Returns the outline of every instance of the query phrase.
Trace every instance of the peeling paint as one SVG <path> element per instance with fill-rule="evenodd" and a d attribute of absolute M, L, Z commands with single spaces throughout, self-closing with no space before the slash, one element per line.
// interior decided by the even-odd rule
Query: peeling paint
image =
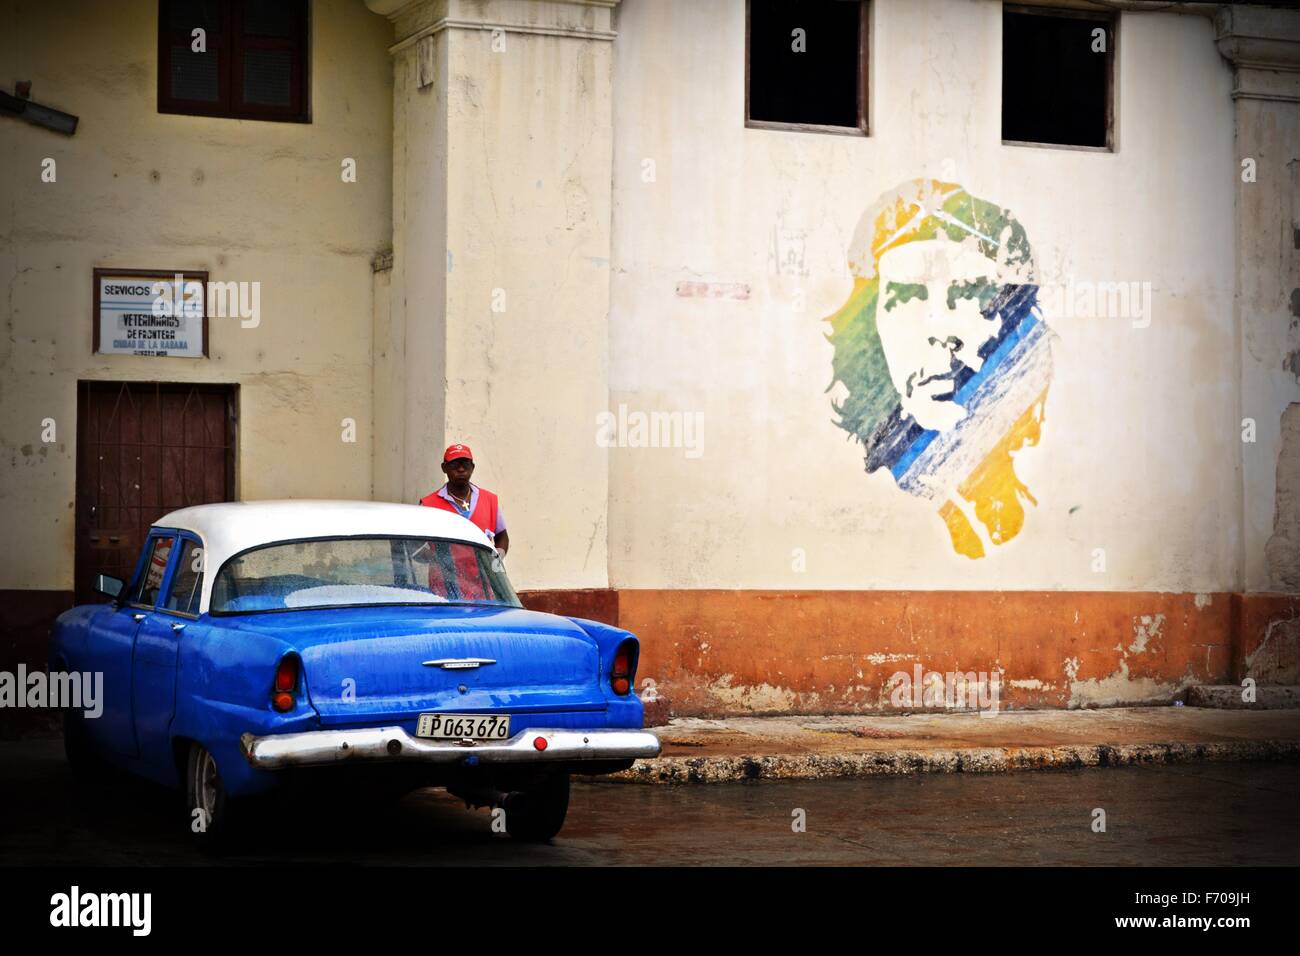
<path fill-rule="evenodd" d="M 643 661 L 677 714 L 817 713 L 811 694 L 819 692 L 827 714 L 896 713 L 888 688 L 890 675 L 920 662 L 928 670 L 997 671 L 1001 680 L 1000 705 L 1010 709 L 1089 707 L 1111 700 L 1122 706 L 1145 699 L 1166 705 L 1188 674 L 1205 683 L 1229 683 L 1272 621 L 1295 619 L 1300 639 L 1300 599 L 1243 597 L 1240 623 L 1226 595 L 1213 591 L 1213 605 L 1197 611 L 1194 592 L 980 594 L 937 592 L 847 592 L 694 591 L 619 589 L 616 623 L 641 637 Z M 1240 626 L 1253 637 L 1238 653 L 1232 628 Z M 712 645 L 707 656 L 697 661 L 698 643 L 707 637 Z M 1291 646 L 1275 629 L 1271 646 Z M 576 592 L 575 614 L 591 599 Z"/>
<path fill-rule="evenodd" d="M 1281 684 L 1295 684 L 1300 682 L 1300 617 L 1269 621 L 1260 644 L 1245 657 L 1245 675 L 1260 681 Z"/>
<path fill-rule="evenodd" d="M 744 283 L 709 282 L 693 281 L 680 281 L 676 287 L 676 295 L 680 297 L 693 298 L 723 298 L 741 300 L 746 300 L 750 298 L 750 286 Z"/>
<path fill-rule="evenodd" d="M 1198 592 L 1194 597 L 1194 604 L 1197 609 L 1201 610 L 1212 604 L 1212 598 L 1211 594 Z"/>
<path fill-rule="evenodd" d="M 888 654 L 880 653 L 875 653 L 866 655 L 865 659 L 873 664 L 879 665 L 885 663 L 896 662 L 906 660 L 915 660 L 917 655 L 908 653 L 892 653 Z"/>
<path fill-rule="evenodd" d="M 1283 370 L 1292 373 L 1298 385 L 1300 383 L 1300 347 L 1284 356 L 1282 364 Z"/>
<path fill-rule="evenodd" d="M 1166 618 L 1162 612 L 1154 615 L 1142 615 L 1134 617 L 1134 642 L 1128 646 L 1128 651 L 1132 653 L 1142 653 L 1146 651 L 1148 642 L 1159 637 Z"/>
<path fill-rule="evenodd" d="M 1076 681 L 1077 676 L 1080 665 L 1080 660 L 1076 656 L 1065 660 L 1063 663 L 1064 670 L 1067 677 L 1072 684 Z"/>
<path fill-rule="evenodd" d="M 750 686 L 732 686 L 733 675 L 729 673 L 723 675 L 708 685 L 708 692 L 719 703 L 748 712 L 790 711 L 794 709 L 797 694 L 787 688 L 773 686 L 766 683 Z M 818 695 L 807 695 L 814 698 Z"/>
<path fill-rule="evenodd" d="M 1036 678 L 1024 679 L 1008 681 L 1009 686 L 1019 689 L 1052 690 L 1056 688 L 1056 684 L 1048 684 Z"/>
<path fill-rule="evenodd" d="M 1197 679 L 1189 672 L 1176 682 L 1145 677 L 1136 678 L 1131 676 L 1126 660 L 1120 660 L 1118 669 L 1105 677 L 1080 681 L 1071 676 L 1067 708 L 1116 706 L 1169 701 L 1188 686 L 1198 683 Z"/>
<path fill-rule="evenodd" d="M 1265 544 L 1265 556 L 1270 587 L 1279 592 L 1300 592 L 1300 402 L 1291 402 L 1281 415 L 1276 464 L 1272 533 Z"/>

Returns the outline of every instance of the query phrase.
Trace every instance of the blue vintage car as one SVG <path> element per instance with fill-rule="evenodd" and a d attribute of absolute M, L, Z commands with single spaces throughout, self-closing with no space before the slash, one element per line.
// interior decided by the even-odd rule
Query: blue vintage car
<path fill-rule="evenodd" d="M 567 812 L 570 775 L 612 773 L 660 752 L 658 738 L 643 730 L 643 706 L 633 690 L 640 646 L 633 634 L 598 622 L 529 611 L 521 606 L 496 552 L 472 523 L 444 510 L 389 503 L 298 500 L 203 505 L 169 513 L 152 527 L 129 583 L 101 575 L 97 586 L 112 602 L 78 606 L 58 617 L 49 642 L 51 670 L 103 673 L 103 711 L 95 720 L 72 710 L 65 717 L 66 757 L 81 772 L 112 764 L 184 791 L 195 839 L 212 847 L 228 836 L 242 798 L 306 779 L 313 790 L 346 776 L 376 789 L 439 786 L 477 806 L 504 807 L 506 830 L 517 840 L 548 840 L 560 830 Z"/>

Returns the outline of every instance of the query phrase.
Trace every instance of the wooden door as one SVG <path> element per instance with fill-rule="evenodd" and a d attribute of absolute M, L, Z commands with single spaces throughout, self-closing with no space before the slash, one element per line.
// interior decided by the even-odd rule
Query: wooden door
<path fill-rule="evenodd" d="M 234 477 L 237 419 L 237 386 L 124 382 L 82 382 L 78 383 L 75 587 L 77 604 L 104 600 L 92 588 L 95 574 L 100 572 L 128 580 L 150 526 L 166 513 L 185 506 L 234 500 Z"/>

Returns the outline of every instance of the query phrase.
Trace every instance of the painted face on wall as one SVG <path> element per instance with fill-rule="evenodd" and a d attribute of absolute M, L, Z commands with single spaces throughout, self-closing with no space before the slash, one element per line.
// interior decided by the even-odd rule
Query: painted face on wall
<path fill-rule="evenodd" d="M 862 443 L 867 473 L 886 468 L 905 492 L 934 501 L 957 553 L 977 559 L 1018 535 L 1028 506 L 1038 503 L 1015 473 L 1014 457 L 1039 442 L 1051 372 L 1051 334 L 1038 311 L 1032 254 L 1024 229 L 1008 210 L 970 195 L 959 184 L 914 179 L 887 193 L 862 216 L 847 257 L 855 282 L 847 302 L 830 317 L 834 382 L 844 385 L 845 396 L 832 404 L 837 424 Z"/>
<path fill-rule="evenodd" d="M 955 425 L 966 413 L 955 399 L 956 382 L 963 368 L 979 371 L 984 363 L 979 351 L 995 336 L 1001 323 L 984 315 L 999 288 L 993 263 L 976 249 L 943 239 L 914 241 L 889 250 L 880 257 L 876 325 L 893 384 L 900 396 L 901 407 L 924 428 L 944 431 Z"/>

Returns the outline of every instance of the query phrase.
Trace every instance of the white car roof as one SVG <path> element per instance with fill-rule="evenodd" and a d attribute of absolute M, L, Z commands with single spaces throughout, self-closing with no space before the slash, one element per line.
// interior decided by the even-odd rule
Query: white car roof
<path fill-rule="evenodd" d="M 390 536 L 442 538 L 481 545 L 488 543 L 486 535 L 467 519 L 449 511 L 417 505 L 366 501 L 293 499 L 218 503 L 189 507 L 170 512 L 153 523 L 156 528 L 190 531 L 200 539 L 205 555 L 205 573 L 199 611 L 207 613 L 214 576 L 228 558 L 252 547 L 308 538 L 359 536 Z"/>

